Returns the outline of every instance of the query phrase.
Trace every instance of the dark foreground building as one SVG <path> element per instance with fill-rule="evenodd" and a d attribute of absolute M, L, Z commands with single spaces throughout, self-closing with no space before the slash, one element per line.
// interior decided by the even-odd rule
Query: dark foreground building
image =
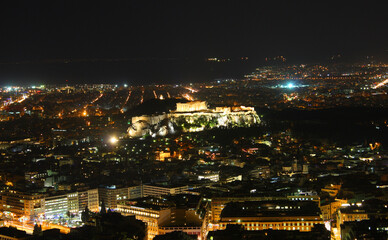
<path fill-rule="evenodd" d="M 270 240 L 289 240 L 293 239 L 298 240 L 309 240 L 313 239 L 318 240 L 330 240 L 330 232 L 325 229 L 323 225 L 316 225 L 311 231 L 307 232 L 294 231 L 282 230 L 268 230 L 250 231 L 244 230 L 242 226 L 236 225 L 227 225 L 226 229 L 224 230 L 213 231 L 209 232 L 207 239 L 212 240 L 231 240 L 240 239 L 251 240 L 255 239 Z"/>
<path fill-rule="evenodd" d="M 356 221 L 350 222 L 346 222 L 341 225 L 341 239 L 345 240 L 362 239 L 371 239 L 375 240 L 380 239 L 388 239 L 388 219 L 373 219 L 371 220 Z"/>

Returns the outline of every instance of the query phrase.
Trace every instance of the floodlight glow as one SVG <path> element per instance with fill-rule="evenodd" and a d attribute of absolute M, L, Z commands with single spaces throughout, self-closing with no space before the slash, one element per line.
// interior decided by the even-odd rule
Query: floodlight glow
<path fill-rule="evenodd" d="M 112 144 L 116 144 L 118 142 L 118 138 L 114 136 L 112 136 L 109 140 L 110 143 Z"/>
<path fill-rule="evenodd" d="M 288 83 L 287 86 L 287 88 L 294 88 L 295 87 L 293 83 Z"/>

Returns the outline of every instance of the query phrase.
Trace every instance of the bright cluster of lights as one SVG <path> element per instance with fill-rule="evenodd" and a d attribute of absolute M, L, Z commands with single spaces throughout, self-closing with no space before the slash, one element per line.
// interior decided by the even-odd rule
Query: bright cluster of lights
<path fill-rule="evenodd" d="M 376 89 L 381 87 L 387 84 L 388 83 L 388 79 L 385 80 L 379 83 L 373 87 L 372 88 Z"/>
<path fill-rule="evenodd" d="M 199 91 L 190 87 L 183 87 L 188 90 L 192 93 L 195 93 Z"/>
<path fill-rule="evenodd" d="M 291 88 L 290 89 L 295 87 L 296 86 L 292 83 L 288 83 L 287 86 L 287 88 Z"/>
<path fill-rule="evenodd" d="M 185 99 L 186 99 L 190 101 L 194 101 L 194 98 L 188 94 L 187 93 L 182 95 Z"/>
<path fill-rule="evenodd" d="M 290 89 L 301 88 L 310 86 L 308 85 L 303 85 L 299 83 L 292 82 L 288 82 L 284 84 L 273 85 L 275 86 L 270 86 L 270 88 L 277 88 Z"/>

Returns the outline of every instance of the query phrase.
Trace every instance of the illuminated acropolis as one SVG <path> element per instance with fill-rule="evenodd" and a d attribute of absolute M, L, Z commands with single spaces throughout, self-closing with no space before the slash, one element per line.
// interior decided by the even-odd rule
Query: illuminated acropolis
<path fill-rule="evenodd" d="M 253 107 L 247 107 L 243 106 L 235 107 L 217 107 L 214 109 L 208 109 L 206 101 L 192 101 L 194 102 L 182 103 L 177 103 L 176 110 L 157 115 L 146 115 L 133 117 L 131 126 L 128 129 L 128 133 L 130 137 L 141 137 L 146 135 L 157 136 L 164 136 L 170 133 L 174 133 L 177 127 L 182 129 L 183 132 L 197 132 L 209 129 L 222 127 L 226 128 L 231 127 L 248 127 L 260 123 L 260 119 Z"/>

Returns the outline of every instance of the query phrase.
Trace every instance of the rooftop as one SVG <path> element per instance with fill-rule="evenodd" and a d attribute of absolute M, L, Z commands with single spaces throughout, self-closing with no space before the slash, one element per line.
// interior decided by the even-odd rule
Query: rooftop
<path fill-rule="evenodd" d="M 230 217 L 258 217 L 297 216 L 320 216 L 320 211 L 316 202 L 302 202 L 296 201 L 278 200 L 276 201 L 257 201 L 235 202 L 228 203 L 221 213 L 221 218 Z"/>

